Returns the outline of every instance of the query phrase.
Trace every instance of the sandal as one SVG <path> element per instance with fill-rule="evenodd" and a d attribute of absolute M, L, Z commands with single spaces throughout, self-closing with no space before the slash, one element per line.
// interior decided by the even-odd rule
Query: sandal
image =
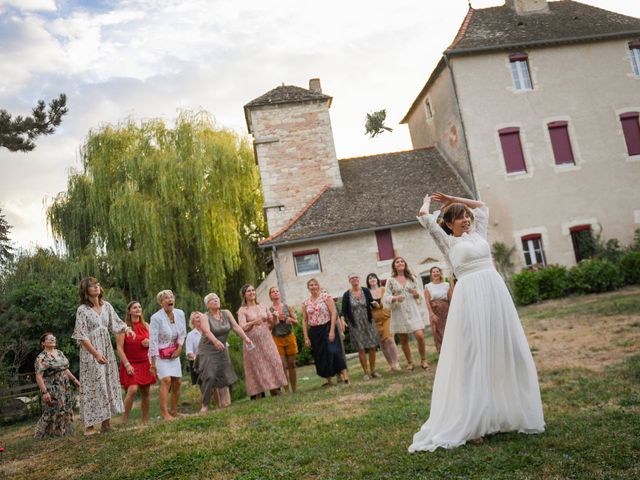
<path fill-rule="evenodd" d="M 425 360 L 421 362 L 421 367 L 426 371 L 430 370 L 430 367 L 427 361 Z"/>
<path fill-rule="evenodd" d="M 413 363 L 410 363 L 406 368 L 406 370 L 410 372 L 414 371 L 414 367 L 415 368 Z"/>

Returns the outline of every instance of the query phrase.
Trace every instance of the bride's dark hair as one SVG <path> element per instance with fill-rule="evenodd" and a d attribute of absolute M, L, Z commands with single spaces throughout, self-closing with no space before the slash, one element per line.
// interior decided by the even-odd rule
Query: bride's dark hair
<path fill-rule="evenodd" d="M 473 222 L 474 216 L 471 210 L 466 206 L 460 203 L 452 203 L 442 209 L 441 217 L 438 221 L 438 223 L 445 232 L 450 235 L 454 232 L 447 226 L 447 223 L 451 223 L 460 218 L 464 216 L 465 211 Z"/>

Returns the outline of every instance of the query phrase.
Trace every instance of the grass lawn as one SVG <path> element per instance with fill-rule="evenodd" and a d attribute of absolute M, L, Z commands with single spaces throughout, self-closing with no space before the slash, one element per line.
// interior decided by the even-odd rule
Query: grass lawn
<path fill-rule="evenodd" d="M 84 438 L 78 421 L 76 435 L 60 439 L 36 440 L 32 438 L 34 421 L 2 429 L 0 443 L 7 451 L 0 454 L 0 478 L 75 479 L 297 479 L 306 478 L 329 479 L 478 478 L 533 479 L 584 478 L 593 479 L 640 478 L 640 288 L 627 288 L 614 293 L 564 299 L 519 309 L 539 370 L 547 429 L 542 435 L 499 434 L 488 437 L 483 443 L 429 453 L 408 454 L 406 450 L 414 434 L 428 417 L 433 371 L 389 374 L 381 354 L 378 361 L 384 364 L 383 378 L 364 382 L 359 366 L 350 361 L 353 385 L 321 388 L 321 381 L 309 367 L 299 369 L 299 393 L 255 402 L 246 400 L 235 402 L 229 409 L 190 416 L 168 423 L 155 420 L 147 427 L 140 426 L 138 404 L 128 425 L 120 426 L 115 418 L 116 432 Z M 184 412 L 196 412 L 198 395 L 194 388 L 185 388 L 182 395 Z M 157 399 L 154 395 L 152 415 L 158 417 Z M 431 346 L 430 361 L 436 362 L 435 349 Z"/>

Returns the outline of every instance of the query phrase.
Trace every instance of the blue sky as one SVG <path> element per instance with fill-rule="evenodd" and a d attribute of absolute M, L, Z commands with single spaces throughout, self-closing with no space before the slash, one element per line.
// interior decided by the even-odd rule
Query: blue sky
<path fill-rule="evenodd" d="M 412 148 L 406 126 L 398 125 L 442 53 L 454 37 L 467 9 L 467 0 L 428 1 L 334 0 L 311 2 L 296 0 L 93 0 L 0 0 L 0 107 L 17 114 L 27 114 L 39 98 L 49 99 L 64 91 L 68 95 L 70 111 L 56 135 L 38 140 L 38 148 L 29 154 L 0 151 L 0 173 L 4 181 L 0 194 L 0 207 L 13 228 L 11 237 L 19 248 L 54 244 L 44 220 L 45 205 L 65 187 L 68 171 L 79 166 L 78 150 L 90 129 L 127 119 L 161 118 L 171 123 L 179 109 L 205 109 L 215 116 L 219 124 L 246 135 L 242 105 L 282 83 L 307 87 L 309 78 L 320 76 L 324 92 L 334 97 L 331 113 L 336 148 L 339 158 L 402 150 Z M 386 107 L 392 132 L 371 140 L 363 134 L 365 113 Z M 640 0 L 583 0 L 590 4 L 640 18 Z M 503 0 L 472 0 L 475 8 L 502 4 Z"/>

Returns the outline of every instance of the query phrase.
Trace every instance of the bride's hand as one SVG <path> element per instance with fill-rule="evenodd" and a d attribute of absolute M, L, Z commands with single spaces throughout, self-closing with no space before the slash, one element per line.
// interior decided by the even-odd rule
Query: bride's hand
<path fill-rule="evenodd" d="M 441 192 L 436 192 L 430 197 L 435 201 L 447 205 L 453 202 L 453 197 L 450 196 Z"/>
<path fill-rule="evenodd" d="M 419 216 L 425 215 L 429 213 L 429 208 L 431 200 L 431 198 L 429 194 L 428 194 L 424 197 L 423 202 L 423 204 L 419 211 Z"/>

